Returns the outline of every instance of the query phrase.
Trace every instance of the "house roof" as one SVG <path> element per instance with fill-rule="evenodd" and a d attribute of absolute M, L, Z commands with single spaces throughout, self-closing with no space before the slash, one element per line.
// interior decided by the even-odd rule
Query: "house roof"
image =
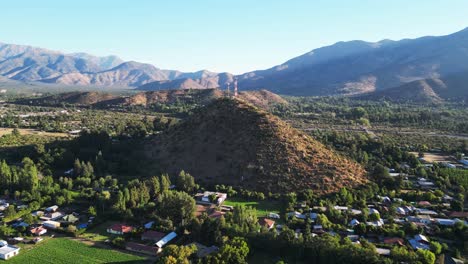
<path fill-rule="evenodd" d="M 146 245 L 141 244 L 133 242 L 127 242 L 125 245 L 126 248 L 130 250 L 141 252 L 148 252 L 154 254 L 156 254 L 157 250 L 157 248 L 152 246 Z"/>
<path fill-rule="evenodd" d="M 449 217 L 460 218 L 468 218 L 468 212 L 459 212 L 453 211 L 455 212 L 451 212 L 449 215 Z"/>
<path fill-rule="evenodd" d="M 394 237 L 390 237 L 388 238 L 384 238 L 383 243 L 388 244 L 397 244 L 401 246 L 404 244 L 404 240 L 402 238 Z"/>
<path fill-rule="evenodd" d="M 273 227 L 275 223 L 275 221 L 267 218 L 261 218 L 259 219 L 259 223 L 261 226 L 265 226 L 269 228 Z"/>
<path fill-rule="evenodd" d="M 159 241 L 156 244 L 157 247 L 161 248 L 177 236 L 178 235 L 174 232 L 172 232 L 170 233 L 164 237 Z"/>
<path fill-rule="evenodd" d="M 161 232 L 155 231 L 150 230 L 143 233 L 141 237 L 142 237 L 143 240 L 149 240 L 158 241 L 162 239 L 162 238 L 166 236 L 166 234 Z"/>
<path fill-rule="evenodd" d="M 123 233 L 127 233 L 132 231 L 133 229 L 133 227 L 132 226 L 128 226 L 123 224 L 115 224 L 110 227 L 107 229 L 111 229 L 111 230 Z"/>

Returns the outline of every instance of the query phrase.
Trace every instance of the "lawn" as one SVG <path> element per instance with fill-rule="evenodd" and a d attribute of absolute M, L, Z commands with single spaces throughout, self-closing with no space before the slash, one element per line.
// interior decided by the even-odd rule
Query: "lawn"
<path fill-rule="evenodd" d="M 116 250 L 106 249 L 90 246 L 83 243 L 65 238 L 52 238 L 42 242 L 33 248 L 29 250 L 20 251 L 19 255 L 8 260 L 8 263 L 29 263 L 33 264 L 58 263 L 110 263 L 143 263 L 149 260 L 146 258 L 121 252 Z"/>
<path fill-rule="evenodd" d="M 239 205 L 249 206 L 255 208 L 257 211 L 257 217 L 263 217 L 267 216 L 270 212 L 276 213 L 280 213 L 281 205 L 282 204 L 278 201 L 266 200 L 261 201 L 249 200 L 238 198 L 228 198 L 224 203 L 224 205 L 234 206 Z"/>
<path fill-rule="evenodd" d="M 118 222 L 110 221 L 106 221 L 106 222 L 99 224 L 88 229 L 79 237 L 85 238 L 89 240 L 103 242 L 108 239 L 112 239 L 118 235 L 114 235 L 107 232 L 107 228 Z"/>

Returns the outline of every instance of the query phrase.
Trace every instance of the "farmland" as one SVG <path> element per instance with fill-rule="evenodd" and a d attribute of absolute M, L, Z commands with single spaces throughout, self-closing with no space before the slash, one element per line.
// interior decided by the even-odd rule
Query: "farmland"
<path fill-rule="evenodd" d="M 83 243 L 64 238 L 55 238 L 53 239 L 48 239 L 32 249 L 23 251 L 16 257 L 7 261 L 10 263 L 42 263 L 93 263 L 121 263 L 128 262 L 143 263 L 148 260 L 146 258 L 124 253 L 118 251 L 89 246 Z"/>

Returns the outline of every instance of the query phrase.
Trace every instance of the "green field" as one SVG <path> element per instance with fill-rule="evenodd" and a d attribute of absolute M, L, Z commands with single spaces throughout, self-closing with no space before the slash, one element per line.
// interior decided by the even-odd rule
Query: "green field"
<path fill-rule="evenodd" d="M 142 263 L 147 262 L 146 258 L 130 254 L 123 253 L 119 251 L 90 246 L 80 242 L 64 238 L 52 238 L 42 242 L 30 250 L 20 251 L 19 255 L 8 260 L 8 263 L 28 263 L 32 264 L 59 263 L 75 263 L 79 264 L 86 263 Z"/>
<path fill-rule="evenodd" d="M 257 211 L 257 217 L 263 217 L 267 216 L 270 212 L 276 213 L 280 213 L 281 205 L 281 203 L 277 201 L 268 200 L 258 201 L 247 200 L 239 198 L 230 198 L 230 199 L 225 200 L 224 205 L 234 206 L 239 205 L 249 206 L 255 208 Z"/>

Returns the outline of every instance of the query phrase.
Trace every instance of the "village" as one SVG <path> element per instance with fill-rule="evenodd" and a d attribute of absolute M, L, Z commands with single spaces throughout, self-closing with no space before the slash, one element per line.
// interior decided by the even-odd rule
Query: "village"
<path fill-rule="evenodd" d="M 377 195 L 366 200 L 365 206 L 353 207 L 348 204 L 312 204 L 308 201 L 293 199 L 290 205 L 285 207 L 278 202 L 253 198 L 257 203 L 245 198 L 229 197 L 227 193 L 215 191 L 198 192 L 194 196 L 196 203 L 195 217 L 200 218 L 220 219 L 236 210 L 236 206 L 243 203 L 257 207 L 258 232 L 272 232 L 279 235 L 286 229 L 293 229 L 296 239 L 300 239 L 308 231 L 313 236 L 332 235 L 358 244 L 364 240 L 374 245 L 378 254 L 388 257 L 393 247 L 404 247 L 415 250 L 422 249 L 432 251 L 439 255 L 442 247 L 449 247 L 454 241 L 450 239 L 451 233 L 455 232 L 468 224 L 468 212 L 461 210 L 453 210 L 454 193 L 449 190 L 441 191 L 432 179 L 400 172 L 410 167 L 404 163 L 399 170 L 387 168 L 389 177 L 402 179 L 404 187 L 397 196 L 394 190 L 387 195 Z M 163 230 L 152 219 L 140 224 L 105 220 L 90 211 L 74 211 L 72 206 L 61 208 L 55 204 L 39 210 L 33 210 L 28 214 L 3 222 L 14 232 L 4 232 L 4 236 L 0 238 L 0 258 L 6 260 L 21 254 L 22 249 L 33 250 L 41 245 L 42 241 L 59 237 L 79 238 L 97 243 L 106 244 L 110 248 L 116 248 L 139 254 L 157 257 L 168 244 L 192 245 L 196 247 L 197 257 L 202 258 L 219 250 L 217 246 L 204 244 L 189 239 L 181 229 Z M 4 213 L 14 207 L 17 212 L 28 209 L 28 205 L 12 200 L 0 200 L 0 217 L 5 218 Z M 451 258 L 452 263 L 463 263 L 455 258 Z M 424 167 L 433 165 L 425 162 Z M 284 208 L 294 208 L 286 212 Z M 261 205 L 269 204 L 262 209 Z"/>

